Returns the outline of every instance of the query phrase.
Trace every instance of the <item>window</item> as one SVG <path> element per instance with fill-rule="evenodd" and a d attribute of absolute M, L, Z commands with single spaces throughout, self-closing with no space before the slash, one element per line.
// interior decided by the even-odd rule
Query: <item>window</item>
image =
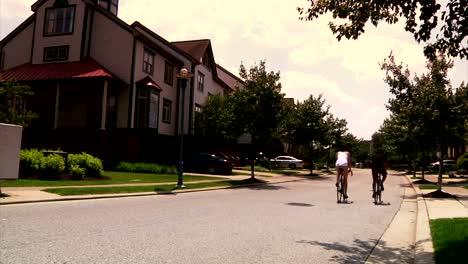
<path fill-rule="evenodd" d="M 111 2 L 110 11 L 112 14 L 117 15 L 118 9 L 118 2 L 120 1 L 116 0 L 112 0 Z"/>
<path fill-rule="evenodd" d="M 208 54 L 206 53 L 205 53 L 202 58 L 202 64 L 206 67 L 211 71 L 211 65 Z"/>
<path fill-rule="evenodd" d="M 195 136 L 196 135 L 203 135 L 203 127 L 201 126 L 202 118 L 203 118 L 202 113 L 202 106 L 198 104 L 195 104 L 194 111 L 195 111 L 193 128 Z"/>
<path fill-rule="evenodd" d="M 174 69 L 173 65 L 172 65 L 167 62 L 165 64 L 164 80 L 167 84 L 172 85 L 173 85 L 174 74 Z"/>
<path fill-rule="evenodd" d="M 153 73 L 154 58 L 155 54 L 147 49 L 144 49 L 143 64 L 143 72 L 150 74 L 154 74 Z"/>
<path fill-rule="evenodd" d="M 171 119 L 172 103 L 170 100 L 164 99 L 163 102 L 163 106 L 162 121 L 166 123 L 171 123 Z"/>
<path fill-rule="evenodd" d="M 198 77 L 197 88 L 199 91 L 203 91 L 204 89 L 204 76 L 205 78 L 204 74 L 203 74 L 200 72 L 198 72 Z"/>
<path fill-rule="evenodd" d="M 107 128 L 116 128 L 117 126 L 117 97 L 114 95 L 109 95 L 107 103 Z"/>
<path fill-rule="evenodd" d="M 118 0 L 98 0 L 98 4 L 105 9 L 115 15 L 117 15 L 118 7 Z"/>
<path fill-rule="evenodd" d="M 45 47 L 44 50 L 43 62 L 59 61 L 63 61 L 68 60 L 69 46 L 55 46 L 51 47 Z"/>
<path fill-rule="evenodd" d="M 159 95 L 152 93 L 150 95 L 150 101 L 149 118 L 149 122 L 148 126 L 151 128 L 158 128 L 158 124 L 159 104 Z"/>
<path fill-rule="evenodd" d="M 59 7 L 47 8 L 46 11 L 44 34 L 47 36 L 51 35 L 70 34 L 73 32 L 75 10 L 75 6 L 67 6 L 65 7 Z"/>
<path fill-rule="evenodd" d="M 159 104 L 159 94 L 143 89 L 140 89 L 138 93 L 138 103 L 136 111 L 136 127 L 143 128 L 158 128 Z"/>

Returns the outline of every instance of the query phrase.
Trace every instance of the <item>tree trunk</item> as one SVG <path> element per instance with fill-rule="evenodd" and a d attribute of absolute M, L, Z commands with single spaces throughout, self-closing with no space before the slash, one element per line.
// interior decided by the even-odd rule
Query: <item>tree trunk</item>
<path fill-rule="evenodd" d="M 442 156 L 443 151 L 443 147 L 441 145 L 440 149 L 439 164 L 439 171 L 437 187 L 437 191 L 440 192 L 442 191 L 442 178 L 443 160 Z"/>
<path fill-rule="evenodd" d="M 254 179 L 255 177 L 255 159 L 251 159 L 251 179 Z"/>

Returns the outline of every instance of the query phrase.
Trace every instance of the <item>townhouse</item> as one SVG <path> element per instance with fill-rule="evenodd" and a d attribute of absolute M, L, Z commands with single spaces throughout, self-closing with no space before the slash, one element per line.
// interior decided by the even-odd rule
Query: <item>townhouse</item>
<path fill-rule="evenodd" d="M 0 42 L 0 82 L 15 80 L 30 85 L 35 95 L 25 101 L 25 106 L 40 116 L 23 133 L 23 147 L 58 148 L 69 152 L 86 151 L 110 160 L 121 159 L 135 160 L 154 159 L 171 159 L 176 156 L 179 134 L 193 135 L 194 115 L 201 110 L 206 98 L 213 94 L 226 94 L 242 86 L 242 81 L 227 70 L 216 64 L 210 40 L 198 40 L 169 42 L 137 21 L 130 25 L 118 18 L 119 0 L 38 0 L 30 7 L 34 13 Z M 194 76 L 186 80 L 177 77 L 184 67 Z"/>

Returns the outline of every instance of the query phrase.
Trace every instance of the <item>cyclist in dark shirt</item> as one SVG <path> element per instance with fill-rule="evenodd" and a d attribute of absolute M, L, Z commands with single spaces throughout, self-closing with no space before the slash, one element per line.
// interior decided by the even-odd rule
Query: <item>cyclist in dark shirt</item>
<path fill-rule="evenodd" d="M 386 168 L 388 167 L 388 161 L 386 156 L 383 150 L 379 148 L 375 152 L 372 157 L 371 164 L 373 183 L 372 182 L 373 194 L 372 196 L 374 199 L 375 195 L 375 184 L 373 184 L 377 181 L 378 175 L 380 172 L 382 175 L 381 189 L 384 190 L 383 184 L 386 180 L 387 174 Z"/>

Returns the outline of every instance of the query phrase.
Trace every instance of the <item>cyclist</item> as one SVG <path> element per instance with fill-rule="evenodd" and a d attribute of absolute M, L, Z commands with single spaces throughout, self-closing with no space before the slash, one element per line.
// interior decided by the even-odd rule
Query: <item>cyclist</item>
<path fill-rule="evenodd" d="M 372 198 L 376 197 L 375 196 L 375 184 L 378 178 L 378 174 L 381 173 L 382 177 L 382 180 L 380 186 L 383 192 L 384 188 L 383 184 L 385 181 L 387 177 L 387 173 L 386 168 L 388 167 L 388 163 L 387 158 L 384 151 L 380 148 L 377 148 L 372 157 L 371 161 L 371 165 L 373 181 L 372 185 L 373 191 Z"/>
<path fill-rule="evenodd" d="M 345 191 L 344 198 L 346 199 L 348 198 L 347 193 L 347 183 L 348 173 L 350 173 L 352 177 L 353 174 L 351 168 L 352 164 L 352 160 L 351 155 L 349 151 L 349 145 L 345 145 L 340 147 L 339 150 L 336 154 L 336 164 L 335 164 L 337 171 L 337 175 L 336 182 L 335 186 L 338 187 L 339 178 L 340 176 L 340 172 L 343 176 L 343 187 Z"/>

